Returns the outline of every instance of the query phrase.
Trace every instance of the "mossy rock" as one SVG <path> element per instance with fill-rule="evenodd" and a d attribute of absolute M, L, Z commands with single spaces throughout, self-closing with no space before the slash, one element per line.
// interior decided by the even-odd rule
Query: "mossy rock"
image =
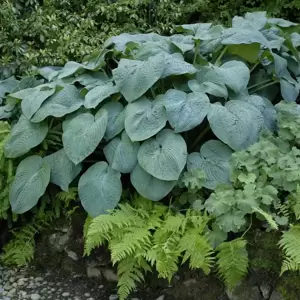
<path fill-rule="evenodd" d="M 286 272 L 280 279 L 277 285 L 276 290 L 282 297 L 283 300 L 299 300 L 300 298 L 300 273 L 298 272 Z"/>

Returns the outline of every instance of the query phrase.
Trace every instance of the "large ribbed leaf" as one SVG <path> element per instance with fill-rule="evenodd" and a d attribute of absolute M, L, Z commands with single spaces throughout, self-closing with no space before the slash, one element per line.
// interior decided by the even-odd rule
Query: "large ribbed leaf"
<path fill-rule="evenodd" d="M 256 142 L 264 125 L 264 118 L 260 111 L 252 105 L 246 102 L 233 100 L 228 102 L 223 106 L 218 103 L 212 105 L 207 115 L 210 126 L 214 134 L 222 141 L 236 151 L 246 149 L 251 145 Z"/>
<path fill-rule="evenodd" d="M 177 181 L 165 181 L 158 179 L 147 173 L 144 169 L 137 165 L 133 172 L 131 174 L 130 179 L 131 177 L 131 182 L 134 187 L 139 194 L 148 199 L 154 201 L 158 201 L 164 198 L 172 190 L 175 185 Z"/>
<path fill-rule="evenodd" d="M 275 107 L 273 105 L 267 98 L 256 95 L 249 95 L 251 96 L 246 96 L 241 98 L 241 100 L 245 101 L 250 104 L 254 106 L 260 111 L 264 118 L 264 122 L 266 127 L 271 131 L 275 131 L 277 126 L 276 127 L 277 121 L 277 115 Z"/>
<path fill-rule="evenodd" d="M 112 101 L 107 103 L 102 106 L 102 109 L 105 109 L 108 113 L 108 121 L 106 130 L 104 138 L 107 140 L 111 139 L 120 133 L 125 127 L 125 113 L 124 106 L 119 102 L 114 102 Z"/>
<path fill-rule="evenodd" d="M 47 116 L 53 116 L 59 118 L 65 115 L 73 112 L 80 108 L 83 104 L 83 98 L 78 91 L 75 86 L 71 85 L 66 85 L 63 89 L 57 92 L 45 101 L 34 115 L 31 120 L 34 122 L 40 122 L 44 120 Z"/>
<path fill-rule="evenodd" d="M 186 164 L 187 156 L 187 147 L 185 142 L 181 135 L 173 132 L 173 130 L 168 129 L 164 129 L 154 138 L 149 139 L 143 142 L 139 150 L 138 155 L 138 160 L 139 164 L 146 172 L 159 179 L 168 181 L 177 180 Z"/>
<path fill-rule="evenodd" d="M 95 108 L 104 100 L 113 94 L 118 92 L 118 87 L 114 86 L 112 82 L 105 83 L 107 84 L 97 86 L 89 91 L 85 96 L 84 106 L 87 108 Z"/>
<path fill-rule="evenodd" d="M 68 191 L 69 185 L 81 171 L 82 167 L 82 165 L 80 164 L 76 165 L 70 160 L 66 154 L 64 149 L 62 149 L 50 155 L 45 157 L 44 160 L 50 167 L 51 170 L 51 174 L 50 181 L 55 184 L 59 186 L 62 190 L 67 191 Z"/>
<path fill-rule="evenodd" d="M 209 99 L 207 95 L 203 93 L 190 93 L 188 94 L 179 90 L 170 89 L 172 90 L 168 90 L 163 99 L 167 114 L 168 120 L 170 124 L 173 128 L 175 132 L 181 132 L 190 130 L 199 125 L 203 120 L 206 116 L 209 109 L 210 104 Z"/>
<path fill-rule="evenodd" d="M 18 86 L 19 85 L 19 81 L 14 77 L 11 77 L 4 80 L 0 81 L 0 100 L 4 97 L 6 93 L 10 93 L 14 91 Z"/>
<path fill-rule="evenodd" d="M 28 121 L 24 115 L 21 115 L 17 124 L 12 129 L 10 137 L 7 142 L 4 149 L 5 151 L 5 155 L 10 158 L 13 158 L 21 156 L 26 153 L 31 149 L 35 147 L 41 143 L 45 138 L 48 132 L 48 126 L 46 122 L 44 122 L 37 124 Z"/>
<path fill-rule="evenodd" d="M 203 186 L 210 189 L 215 189 L 218 184 L 230 184 L 229 174 L 230 176 L 230 165 L 229 161 L 231 157 L 232 151 L 228 146 L 217 140 L 211 140 L 202 145 L 200 152 L 194 152 L 188 155 L 187 163 L 187 167 L 188 171 L 195 169 L 199 169 L 203 170 L 206 176 L 205 182 Z"/>
<path fill-rule="evenodd" d="M 122 190 L 122 186 L 120 178 L 120 173 L 114 170 L 105 162 L 98 162 L 89 168 L 81 177 L 78 185 L 79 197 L 84 208 L 93 218 L 101 214 L 105 214 L 109 210 L 114 209 L 117 205 L 121 197 Z"/>
<path fill-rule="evenodd" d="M 106 110 L 100 110 L 95 117 L 89 113 L 85 113 L 78 116 L 73 119 L 68 125 L 65 132 L 63 134 L 62 138 L 65 151 L 70 160 L 76 164 L 82 161 L 87 157 L 94 152 L 96 148 L 104 136 L 106 129 L 108 116 Z"/>
<path fill-rule="evenodd" d="M 152 57 L 145 61 L 138 61 L 126 59 L 121 59 L 119 63 L 117 68 L 113 70 L 113 76 L 117 86 L 127 101 L 131 102 L 137 99 L 143 95 L 148 89 L 152 87 L 161 76 L 165 70 L 165 66 L 164 57 L 161 55 L 157 55 Z"/>
<path fill-rule="evenodd" d="M 132 141 L 140 141 L 145 140 L 159 132 L 162 128 L 166 125 L 167 119 L 165 108 L 163 104 L 163 96 L 159 94 L 154 101 L 150 101 L 145 97 L 143 97 L 133 103 L 128 104 L 125 111 L 125 129 L 128 135 Z"/>
<path fill-rule="evenodd" d="M 34 155 L 26 158 L 19 165 L 16 172 L 16 175 L 12 184 L 9 197 L 11 206 L 14 213 L 20 214 L 24 213 L 28 211 L 36 205 L 39 199 L 45 192 L 50 180 L 50 166 L 39 156 Z"/>
<path fill-rule="evenodd" d="M 140 146 L 138 142 L 132 142 L 124 130 L 121 137 L 116 137 L 112 140 L 104 147 L 103 151 L 107 160 L 112 168 L 122 173 L 128 173 L 132 172 L 135 167 L 137 163 L 137 154 Z"/>

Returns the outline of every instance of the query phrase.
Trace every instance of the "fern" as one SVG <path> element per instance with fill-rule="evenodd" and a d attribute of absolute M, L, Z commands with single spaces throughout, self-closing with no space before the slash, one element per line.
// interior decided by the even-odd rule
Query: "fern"
<path fill-rule="evenodd" d="M 300 268 L 300 250 L 299 252 L 300 246 L 300 225 L 294 225 L 296 226 L 291 226 L 291 227 L 288 231 L 284 232 L 279 242 L 279 247 L 283 250 L 284 254 L 284 259 L 281 271 L 281 273 L 283 273 L 288 270 L 294 271 L 298 270 L 299 272 Z"/>
<path fill-rule="evenodd" d="M 170 280 L 174 273 L 178 271 L 178 266 L 180 261 L 184 264 L 187 260 L 192 268 L 201 268 L 205 273 L 209 273 L 213 260 L 213 251 L 206 237 L 205 232 L 209 218 L 198 211 L 187 210 L 186 215 L 175 213 L 163 205 L 146 200 L 142 198 L 135 198 L 132 204 L 120 204 L 118 208 L 114 210 L 108 215 L 101 215 L 93 219 L 87 218 L 84 228 L 85 240 L 85 254 L 89 255 L 93 249 L 100 245 L 107 243 L 111 253 L 112 262 L 118 265 L 118 274 L 119 278 L 118 289 L 120 299 L 125 299 L 136 286 L 136 283 L 141 282 L 144 278 L 144 273 L 151 270 L 150 266 L 155 268 L 158 272 L 158 276 Z"/>
<path fill-rule="evenodd" d="M 218 272 L 220 276 L 224 281 L 227 287 L 230 289 L 234 288 L 239 281 L 247 274 L 248 266 L 249 262 L 248 257 L 248 253 L 246 249 L 246 244 L 247 244 L 245 240 L 241 238 L 234 240 L 230 242 L 224 242 L 219 245 L 216 250 L 220 252 L 217 255 L 217 260 Z"/>

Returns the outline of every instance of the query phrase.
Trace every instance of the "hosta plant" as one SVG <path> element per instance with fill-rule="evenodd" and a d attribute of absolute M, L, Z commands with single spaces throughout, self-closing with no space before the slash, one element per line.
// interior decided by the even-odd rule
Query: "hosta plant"
<path fill-rule="evenodd" d="M 239 17 L 234 17 L 231 28 L 206 23 L 176 26 L 177 34 L 167 37 L 156 34 L 123 34 L 111 38 L 105 43 L 104 48 L 81 64 L 71 61 L 62 68 L 52 67 L 41 67 L 39 80 L 17 83 L 11 78 L 0 83 L 2 101 L 1 118 L 12 120 L 12 132 L 4 148 L 5 157 L 20 160 L 10 192 L 10 202 L 13 212 L 20 214 L 29 210 L 37 204 L 50 182 L 67 191 L 70 185 L 78 185 L 79 197 L 83 206 L 90 215 L 94 217 L 116 207 L 122 194 L 122 184 L 128 186 L 128 178 L 136 191 L 142 196 L 153 201 L 159 201 L 169 195 L 186 171 L 191 178 L 195 169 L 200 169 L 205 177 L 203 187 L 212 191 L 220 184 L 230 183 L 230 160 L 233 152 L 246 149 L 257 141 L 262 131 L 275 131 L 277 114 L 273 104 L 281 100 L 296 102 L 299 91 L 299 37 L 297 24 L 281 19 L 267 18 L 263 11 Z M 11 83 L 18 85 L 12 88 Z"/>

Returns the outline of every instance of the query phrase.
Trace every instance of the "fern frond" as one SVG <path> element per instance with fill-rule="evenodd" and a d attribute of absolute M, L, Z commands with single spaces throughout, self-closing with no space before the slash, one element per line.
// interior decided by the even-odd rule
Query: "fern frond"
<path fill-rule="evenodd" d="M 136 287 L 136 283 L 141 282 L 144 280 L 144 276 L 143 271 L 146 271 L 150 268 L 145 260 L 140 261 L 138 260 L 133 256 L 129 256 L 121 261 L 118 265 L 118 278 L 119 276 L 118 285 L 118 292 L 120 300 L 125 300 L 129 295 Z"/>
<path fill-rule="evenodd" d="M 199 233 L 203 232 L 198 229 L 193 228 L 186 231 L 179 242 L 179 251 L 184 252 L 183 261 L 181 262 L 185 263 L 189 259 L 189 265 L 191 269 L 201 268 L 205 274 L 209 274 L 211 268 L 213 264 L 214 259 L 213 254 L 213 250 L 208 240 L 204 235 L 200 235 Z"/>
<path fill-rule="evenodd" d="M 258 213 L 264 217 L 267 222 L 270 226 L 271 229 L 278 230 L 278 226 L 276 222 L 274 220 L 272 216 L 263 210 L 257 207 L 255 207 L 254 206 L 253 211 Z"/>
<path fill-rule="evenodd" d="M 69 190 L 67 191 L 62 191 L 58 193 L 57 193 L 56 197 L 60 200 L 64 202 L 66 202 L 67 206 L 69 206 L 69 203 L 73 201 L 76 201 L 78 193 L 78 188 L 72 187 L 74 188 L 69 188 Z"/>
<path fill-rule="evenodd" d="M 224 242 L 219 245 L 216 250 L 219 251 L 217 255 L 217 259 L 218 273 L 225 283 L 226 286 L 230 289 L 234 288 L 236 285 L 247 273 L 249 261 L 248 257 L 248 253 L 246 247 L 247 242 L 244 239 L 240 238 L 234 240 L 230 242 Z"/>
<path fill-rule="evenodd" d="M 290 261 L 297 265 L 300 265 L 300 250 L 299 252 L 300 246 L 300 225 L 291 226 L 289 230 L 284 232 L 279 242 L 279 246 L 284 252 L 286 258 Z"/>
<path fill-rule="evenodd" d="M 296 263 L 292 258 L 288 257 L 286 257 L 283 261 L 281 268 L 281 270 L 280 274 L 281 276 L 284 272 L 289 271 L 300 271 L 300 264 Z"/>

